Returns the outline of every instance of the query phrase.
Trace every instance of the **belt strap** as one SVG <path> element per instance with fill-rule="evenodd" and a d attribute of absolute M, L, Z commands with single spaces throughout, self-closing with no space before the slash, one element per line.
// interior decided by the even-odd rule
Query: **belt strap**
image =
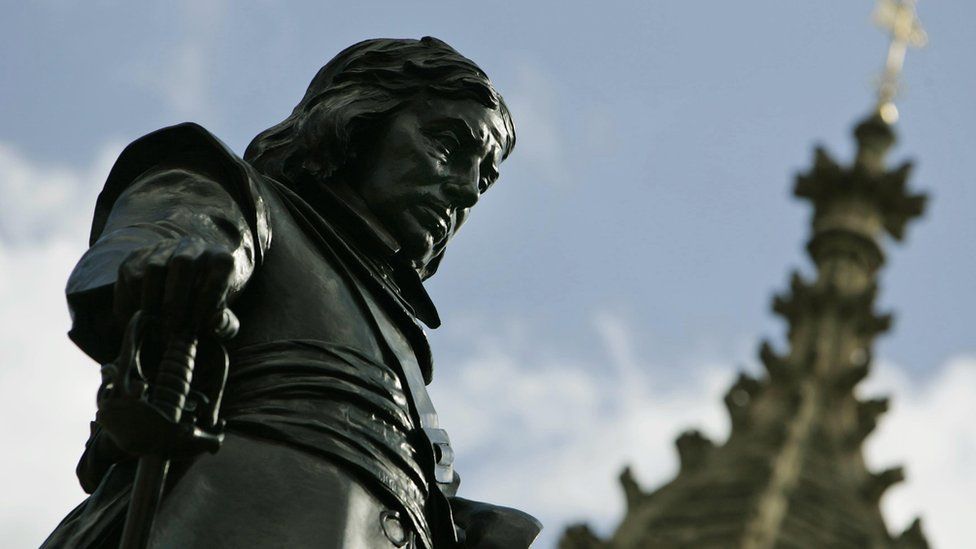
<path fill-rule="evenodd" d="M 387 313 L 376 302 L 368 289 L 360 288 L 358 293 L 367 305 L 386 344 L 398 360 L 415 410 L 418 415 L 420 426 L 431 445 L 434 459 L 434 476 L 438 489 L 446 496 L 455 496 L 460 479 L 453 470 L 453 453 L 447 432 L 439 427 L 437 414 L 427 392 L 423 374 L 411 344 L 399 329 L 394 326 Z M 341 245 L 353 256 L 353 261 L 357 261 L 356 254 L 324 219 L 300 197 L 283 185 L 276 182 L 275 186 L 298 221 L 316 236 L 319 245 L 328 253 L 341 261 L 333 247 L 334 243 Z M 323 229 L 330 235 L 331 239 L 324 237 Z"/>
<path fill-rule="evenodd" d="M 362 291 L 363 298 L 370 310 L 385 341 L 399 362 L 409 392 L 420 421 L 420 426 L 432 446 L 434 461 L 434 477 L 442 492 L 449 496 L 453 496 L 457 488 L 456 476 L 453 469 L 454 456 L 447 431 L 440 428 L 437 413 L 426 389 L 421 369 L 412 346 L 400 330 L 393 325 L 388 316 L 376 303 L 368 291 Z"/>

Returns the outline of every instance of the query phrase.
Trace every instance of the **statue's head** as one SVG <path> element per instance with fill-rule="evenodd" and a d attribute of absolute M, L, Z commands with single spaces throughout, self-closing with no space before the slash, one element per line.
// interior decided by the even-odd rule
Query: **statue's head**
<path fill-rule="evenodd" d="M 400 253 L 426 278 L 435 272 L 447 244 L 479 198 L 497 178 L 499 164 L 510 154 L 515 142 L 514 125 L 505 103 L 480 68 L 442 41 L 428 37 L 418 40 L 382 39 L 363 41 L 341 52 L 317 73 L 300 103 L 286 120 L 256 136 L 244 156 L 257 170 L 298 190 L 307 185 L 345 185 L 356 193 L 402 247 Z"/>

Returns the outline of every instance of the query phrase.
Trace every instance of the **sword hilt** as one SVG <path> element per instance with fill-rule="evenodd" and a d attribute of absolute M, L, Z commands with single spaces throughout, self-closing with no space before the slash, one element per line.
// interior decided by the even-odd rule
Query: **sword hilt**
<path fill-rule="evenodd" d="M 120 544 L 120 549 L 145 549 L 148 544 L 156 511 L 159 505 L 168 472 L 170 453 L 175 449 L 170 445 L 184 443 L 190 451 L 203 449 L 213 452 L 218 451 L 223 438 L 221 421 L 217 421 L 216 416 L 227 375 L 227 354 L 221 345 L 220 350 L 223 361 L 213 402 L 213 417 L 203 429 L 198 424 L 197 410 L 188 407 L 193 401 L 188 399 L 190 395 L 199 340 L 196 335 L 189 333 L 174 333 L 170 337 L 156 370 L 155 379 L 149 386 L 149 393 L 142 402 L 154 411 L 148 417 L 157 414 L 164 423 L 157 425 L 169 444 L 159 448 L 159 452 L 143 454 L 139 459 Z M 131 321 L 120 359 L 129 359 L 127 373 L 141 378 L 142 374 L 139 359 L 139 351 L 145 332 L 145 319 L 138 313 Z M 238 318 L 225 307 L 208 328 L 218 341 L 234 337 L 239 327 Z M 117 378 L 119 370 L 114 365 L 106 371 Z M 109 388 L 104 396 L 108 397 L 113 392 Z M 137 396 L 130 391 L 128 396 Z"/>
<path fill-rule="evenodd" d="M 174 423 L 180 423 L 191 387 L 198 341 L 195 336 L 183 333 L 172 337 L 165 350 L 159 363 L 154 382 L 150 384 L 149 403 L 153 406 L 168 420 Z"/>

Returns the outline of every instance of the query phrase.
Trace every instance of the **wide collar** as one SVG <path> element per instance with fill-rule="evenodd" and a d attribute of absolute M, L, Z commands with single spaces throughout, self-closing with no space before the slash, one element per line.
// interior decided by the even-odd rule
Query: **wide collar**
<path fill-rule="evenodd" d="M 299 195 L 320 215 L 332 221 L 353 250 L 376 272 L 383 283 L 416 318 L 432 329 L 440 325 L 439 315 L 417 272 L 397 255 L 401 246 L 354 192 L 343 184 L 328 185 L 304 185 Z"/>

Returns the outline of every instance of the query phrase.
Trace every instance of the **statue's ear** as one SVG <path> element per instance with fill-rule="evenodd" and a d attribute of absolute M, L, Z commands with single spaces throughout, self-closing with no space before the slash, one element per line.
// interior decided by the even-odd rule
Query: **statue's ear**
<path fill-rule="evenodd" d="M 300 180 L 320 180 L 324 171 L 324 168 L 320 161 L 312 157 L 312 155 L 302 155 L 305 157 L 300 160 L 296 159 L 294 163 L 297 165 L 301 175 Z"/>
<path fill-rule="evenodd" d="M 317 147 L 313 148 L 304 143 L 302 149 L 293 152 L 285 162 L 285 172 L 292 181 L 324 181 L 334 176 L 344 162 L 335 158 L 335 154 L 326 147 Z"/>

